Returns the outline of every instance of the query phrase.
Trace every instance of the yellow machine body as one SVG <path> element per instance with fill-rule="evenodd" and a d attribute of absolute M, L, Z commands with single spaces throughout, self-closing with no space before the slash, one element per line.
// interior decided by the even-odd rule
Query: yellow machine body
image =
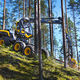
<path fill-rule="evenodd" d="M 6 30 L 0 30 L 0 33 L 6 33 L 10 38 L 10 32 Z"/>

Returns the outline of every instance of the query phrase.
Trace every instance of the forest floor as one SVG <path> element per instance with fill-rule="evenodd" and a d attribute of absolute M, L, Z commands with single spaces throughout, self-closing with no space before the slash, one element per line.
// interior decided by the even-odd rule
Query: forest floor
<path fill-rule="evenodd" d="M 38 68 L 39 63 L 37 59 L 34 57 L 31 58 L 27 57 L 26 56 L 21 54 L 22 53 L 17 53 L 13 51 L 8 47 L 0 47 L 0 80 L 39 80 L 39 66 Z M 66 70 L 63 66 L 63 64 L 60 64 L 58 63 L 54 60 L 49 58 L 49 59 L 44 60 L 43 63 L 43 76 L 44 80 L 80 80 L 80 72 L 75 69 L 69 68 L 69 66 Z"/>

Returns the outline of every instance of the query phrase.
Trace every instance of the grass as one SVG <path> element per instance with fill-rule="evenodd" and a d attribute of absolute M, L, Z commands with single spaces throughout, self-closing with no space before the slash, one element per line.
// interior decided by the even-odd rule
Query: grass
<path fill-rule="evenodd" d="M 22 54 L 18 52 L 19 53 L 17 53 L 13 51 L 12 50 L 10 47 L 6 47 L 2 46 L 4 47 L 0 47 L 0 80 L 39 80 L 39 68 L 38 66 L 39 64 L 38 60 L 35 59 L 35 57 L 30 58 L 25 56 L 25 55 Z M 64 67 L 63 69 L 63 64 L 55 63 L 56 61 L 50 58 L 43 61 L 43 76 L 44 80 L 80 80 L 80 72 L 75 69 L 69 68 L 65 69 Z"/>

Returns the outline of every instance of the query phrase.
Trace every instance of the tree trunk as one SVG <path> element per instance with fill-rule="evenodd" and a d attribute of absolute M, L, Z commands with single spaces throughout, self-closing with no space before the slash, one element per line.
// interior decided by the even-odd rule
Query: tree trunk
<path fill-rule="evenodd" d="M 34 26 L 34 50 L 37 55 L 38 53 L 38 4 L 37 0 L 34 0 L 34 21 L 35 19 Z"/>
<path fill-rule="evenodd" d="M 64 51 L 63 49 L 64 53 L 64 68 L 68 67 L 67 66 L 66 55 L 66 35 L 65 30 L 64 17 L 64 13 L 63 4 L 63 0 L 61 0 L 61 6 L 62 18 L 62 25 L 63 37 L 63 47 Z"/>
<path fill-rule="evenodd" d="M 42 73 L 42 59 L 41 46 L 41 7 L 40 0 L 38 0 L 38 33 L 39 45 L 38 43 L 39 47 L 39 79 L 42 80 L 43 80 Z"/>
<path fill-rule="evenodd" d="M 31 0 L 29 0 L 29 19 L 31 16 Z"/>
<path fill-rule="evenodd" d="M 29 0 L 29 19 L 31 16 L 31 0 Z M 31 43 L 31 39 L 29 39 L 29 43 Z"/>
<path fill-rule="evenodd" d="M 66 18 L 66 26 L 68 32 L 68 23 L 67 12 L 67 7 L 66 0 L 65 1 L 65 6 Z"/>
<path fill-rule="evenodd" d="M 20 0 L 19 1 L 19 19 L 20 17 Z"/>
<path fill-rule="evenodd" d="M 66 0 L 65 1 L 65 6 L 66 18 L 66 28 L 68 33 L 68 23 L 67 12 L 67 5 L 66 7 L 67 3 L 66 5 Z M 70 56 L 70 41 L 73 42 L 71 40 L 69 41 L 68 42 L 68 53 Z M 73 50 L 71 45 L 71 58 L 73 58 Z"/>
<path fill-rule="evenodd" d="M 25 17 L 25 0 L 23 0 L 23 17 Z"/>
<path fill-rule="evenodd" d="M 27 0 L 25 0 L 25 17 L 27 17 Z"/>
<path fill-rule="evenodd" d="M 6 0 L 4 0 L 4 5 L 3 16 L 3 31 L 5 28 L 5 14 L 6 4 Z"/>
<path fill-rule="evenodd" d="M 50 40 L 51 52 L 51 56 L 53 56 L 53 24 L 51 23 L 49 24 L 50 28 Z M 51 3 L 52 5 L 52 0 L 48 0 L 49 12 L 49 17 L 52 17 L 52 6 Z"/>
<path fill-rule="evenodd" d="M 73 57 L 73 45 L 71 45 L 71 54 L 72 52 L 71 57 L 72 59 Z M 70 32 L 70 36 L 71 42 L 72 44 L 72 37 Z M 71 33 L 71 26 L 69 29 Z"/>
<path fill-rule="evenodd" d="M 45 46 L 45 31 L 43 29 L 43 49 Z"/>
<path fill-rule="evenodd" d="M 75 19 L 75 15 L 74 6 L 73 9 L 73 17 L 74 25 L 75 37 L 76 49 L 77 53 L 77 57 L 78 67 L 79 65 L 79 57 L 78 52 L 77 41 L 77 37 L 76 28 Z"/>

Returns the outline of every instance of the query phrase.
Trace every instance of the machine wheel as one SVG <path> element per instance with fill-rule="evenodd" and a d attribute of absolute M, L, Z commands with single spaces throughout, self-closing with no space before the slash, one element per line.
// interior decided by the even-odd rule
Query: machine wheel
<path fill-rule="evenodd" d="M 0 37 L 0 45 L 1 47 L 4 43 L 4 39 L 1 39 Z"/>
<path fill-rule="evenodd" d="M 73 58 L 71 58 L 68 63 L 68 64 L 71 68 L 75 68 L 77 64 L 77 61 Z"/>
<path fill-rule="evenodd" d="M 23 41 L 19 41 L 15 42 L 15 43 L 13 47 L 13 50 L 17 52 L 21 51 L 21 53 L 24 49 L 26 45 L 25 44 Z"/>
<path fill-rule="evenodd" d="M 7 46 L 11 45 L 10 44 L 9 38 L 0 38 L 0 46 L 2 46 L 4 44 Z"/>
<path fill-rule="evenodd" d="M 31 56 L 33 52 L 33 51 L 32 47 L 27 45 L 24 49 L 24 51 L 23 51 L 26 56 Z"/>
<path fill-rule="evenodd" d="M 43 49 L 42 50 L 42 58 L 43 60 L 48 58 L 49 56 L 49 52 L 47 50 Z"/>
<path fill-rule="evenodd" d="M 16 42 L 13 47 L 13 50 L 17 52 L 21 51 L 21 43 L 20 42 Z"/>
<path fill-rule="evenodd" d="M 9 40 L 9 38 L 5 38 L 4 40 L 4 44 L 7 46 L 9 46 L 11 44 Z"/>

